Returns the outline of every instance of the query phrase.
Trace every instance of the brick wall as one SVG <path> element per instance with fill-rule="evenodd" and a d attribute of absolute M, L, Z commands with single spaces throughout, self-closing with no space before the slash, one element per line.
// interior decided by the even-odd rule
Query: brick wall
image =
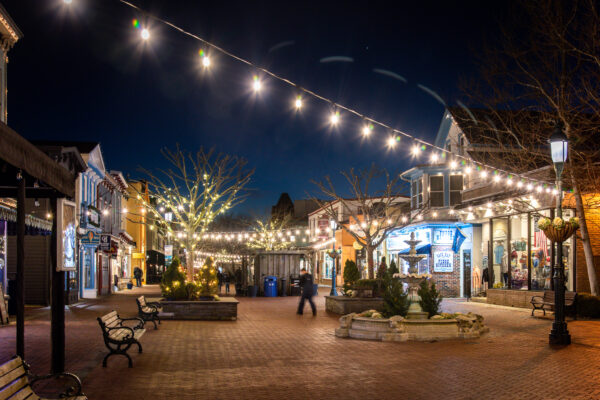
<path fill-rule="evenodd" d="M 587 225 L 593 252 L 596 275 L 600 277 L 600 206 L 600 196 L 590 196 L 584 196 L 584 206 L 586 209 L 586 217 Z M 590 288 L 586 262 L 580 232 L 577 230 L 577 244 L 576 255 L 577 259 L 576 282 L 578 292 L 589 292 Z M 571 195 L 566 195 L 563 206 L 575 208 L 575 201 Z"/>
<path fill-rule="evenodd" d="M 437 288 L 441 293 L 443 297 L 460 297 L 460 254 L 454 254 L 453 259 L 453 272 L 434 272 L 433 259 L 433 254 L 430 258 L 430 271 L 432 275 L 432 279 L 435 283 Z M 433 252 L 451 250 L 451 246 L 433 246 Z"/>

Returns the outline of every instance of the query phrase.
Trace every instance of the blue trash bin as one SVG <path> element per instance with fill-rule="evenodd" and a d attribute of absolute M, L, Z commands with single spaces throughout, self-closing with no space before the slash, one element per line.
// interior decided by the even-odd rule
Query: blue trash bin
<path fill-rule="evenodd" d="M 277 277 L 275 276 L 266 276 L 264 279 L 264 296 L 267 297 L 277 297 Z"/>

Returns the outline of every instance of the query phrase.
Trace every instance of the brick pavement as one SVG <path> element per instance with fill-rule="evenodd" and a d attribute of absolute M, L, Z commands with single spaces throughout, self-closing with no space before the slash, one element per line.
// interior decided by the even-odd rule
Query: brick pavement
<path fill-rule="evenodd" d="M 317 297 L 318 318 L 294 316 L 297 298 L 240 298 L 239 318 L 236 322 L 165 321 L 157 331 L 150 329 L 142 339 L 144 354 L 131 353 L 135 368 L 129 369 L 125 358 L 112 356 L 107 369 L 100 366 L 105 351 L 96 317 L 115 308 L 123 315 L 134 315 L 136 311 L 134 298 L 141 293 L 151 296 L 158 295 L 156 288 L 146 287 L 126 295 L 120 294 L 72 307 L 67 312 L 67 370 L 82 376 L 86 394 L 92 399 L 319 399 L 324 398 L 371 399 L 600 399 L 600 321 L 576 321 L 568 323 L 575 344 L 565 349 L 550 349 L 546 342 L 552 319 L 531 318 L 528 311 L 457 301 L 444 301 L 446 311 L 470 310 L 484 315 L 492 332 L 477 340 L 428 343 L 380 343 L 336 338 L 333 333 L 338 317 L 324 313 L 324 297 Z M 36 373 L 46 372 L 50 362 L 50 332 L 48 310 L 27 310 L 29 318 L 26 322 L 26 358 Z M 0 362 L 14 354 L 14 326 L 0 328 Z"/>

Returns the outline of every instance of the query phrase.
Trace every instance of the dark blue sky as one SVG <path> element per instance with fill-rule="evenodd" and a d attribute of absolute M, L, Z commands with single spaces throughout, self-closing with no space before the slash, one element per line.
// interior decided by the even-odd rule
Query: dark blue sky
<path fill-rule="evenodd" d="M 198 52 L 204 46 L 164 26 L 150 24 L 152 38 L 144 47 L 131 24 L 132 18 L 145 19 L 115 0 L 73 0 L 72 11 L 66 13 L 62 0 L 5 0 L 4 5 L 26 36 L 9 54 L 8 124 L 29 139 L 46 139 L 100 141 L 107 166 L 136 178 L 138 166 L 161 166 L 160 148 L 178 142 L 191 151 L 203 146 L 246 157 L 256 172 L 251 187 L 256 189 L 249 200 L 236 211 L 263 213 L 285 190 L 294 199 L 305 197 L 305 191 L 315 191 L 309 180 L 337 174 L 340 169 L 368 167 L 373 162 L 395 174 L 411 166 L 406 147 L 402 146 L 391 152 L 384 147 L 388 133 L 377 129 L 368 141 L 361 140 L 361 121 L 342 113 L 342 123 L 336 131 L 327 129 L 328 105 L 308 97 L 300 115 L 290 109 L 296 92 L 290 87 L 267 78 L 258 99 L 249 92 L 255 70 L 211 51 L 212 66 L 208 75 L 200 66 Z M 416 85 L 425 85 L 450 102 L 459 94 L 458 79 L 476 72 L 474 61 L 483 36 L 492 35 L 505 11 L 504 2 L 450 2 L 446 1 L 388 2 L 307 1 L 303 2 L 215 1 L 135 1 L 137 4 L 229 50 L 321 94 L 386 123 L 432 141 L 443 115 L 443 106 Z M 388 69 L 408 79 L 406 83 L 373 73 L 373 68 Z M 354 63 L 319 63 L 320 58 L 337 55 L 353 57 Z M 270 47 L 287 40 L 295 43 L 270 53 Z"/>

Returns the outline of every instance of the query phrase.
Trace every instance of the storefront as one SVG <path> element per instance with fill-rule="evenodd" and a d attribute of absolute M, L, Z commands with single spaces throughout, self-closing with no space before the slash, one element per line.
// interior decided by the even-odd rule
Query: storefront
<path fill-rule="evenodd" d="M 473 279 L 473 246 L 476 241 L 474 237 L 481 228 L 477 224 L 442 222 L 426 222 L 395 230 L 391 232 L 385 242 L 385 249 L 387 254 L 388 262 L 394 261 L 401 272 L 407 273 L 409 266 L 400 256 L 409 252 L 410 246 L 405 242 L 411 238 L 411 233 L 414 233 L 414 238 L 420 242 L 416 244 L 417 253 L 425 256 L 418 264 L 418 272 L 422 274 L 431 274 L 434 282 L 445 297 L 464 297 L 470 295 L 471 283 Z"/>
<path fill-rule="evenodd" d="M 79 270 L 80 298 L 96 298 L 97 296 L 96 280 L 97 262 L 97 251 L 100 241 L 100 234 L 93 230 L 89 230 L 80 236 L 79 259 Z"/>
<path fill-rule="evenodd" d="M 482 280 L 473 290 L 477 292 L 485 290 L 489 288 L 519 290 L 536 290 L 553 289 L 552 270 L 553 249 L 551 243 L 537 225 L 539 219 L 543 217 L 554 218 L 554 209 L 539 210 L 501 215 L 480 220 L 482 226 L 480 251 L 482 255 Z M 575 264 L 576 258 L 574 254 L 576 235 L 563 243 L 563 262 L 565 266 L 565 277 L 567 290 L 575 291 Z M 573 210 L 565 209 L 562 216 L 567 219 L 574 216 Z"/>

